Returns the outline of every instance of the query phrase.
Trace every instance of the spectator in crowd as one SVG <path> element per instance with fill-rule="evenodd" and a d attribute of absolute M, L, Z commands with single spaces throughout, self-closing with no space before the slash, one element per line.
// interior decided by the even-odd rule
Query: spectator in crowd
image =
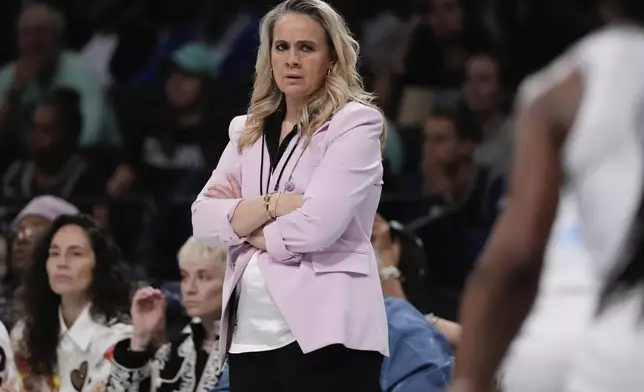
<path fill-rule="evenodd" d="M 480 137 L 476 124 L 454 110 L 449 111 L 439 109 L 425 121 L 423 131 L 425 137 L 423 159 L 420 179 L 410 178 L 407 188 L 409 193 L 421 196 L 420 201 L 406 211 L 414 218 L 406 223 L 406 228 L 421 239 L 425 248 L 427 264 L 431 272 L 433 296 L 440 293 L 441 303 L 432 302 L 446 316 L 450 318 L 456 317 L 460 293 L 474 262 L 484 243 L 489 231 L 489 215 L 496 213 L 496 203 L 489 200 L 494 194 L 490 192 L 488 169 L 477 165 L 474 161 L 473 154 Z"/>
<path fill-rule="evenodd" d="M 403 252 L 400 239 L 392 238 L 392 229 L 390 225 L 379 213 L 374 220 L 372 236 L 372 242 L 378 258 L 382 288 L 386 297 L 403 299 L 410 302 L 413 307 L 419 309 L 414 305 L 413 296 L 419 296 L 414 291 L 418 291 L 421 287 L 411 287 L 406 280 L 415 280 L 419 277 L 427 273 L 419 264 L 415 269 L 409 269 L 409 274 L 402 275 L 403 266 L 407 260 L 402 259 Z M 457 347 L 460 340 L 460 326 L 450 321 L 428 314 L 427 319 L 431 321 L 440 332 L 444 334 L 452 346 Z M 429 291 L 430 287 L 424 287 L 425 291 Z M 424 263 L 425 260 L 419 260 Z"/>
<path fill-rule="evenodd" d="M 19 203 L 41 194 L 49 194 L 73 201 L 76 205 L 91 204 L 91 199 L 103 194 L 106 179 L 92 163 L 79 153 L 79 143 L 82 125 L 82 116 L 79 103 L 79 95 L 71 89 L 63 88 L 55 90 L 39 105 L 33 115 L 33 123 L 28 132 L 28 159 L 15 161 L 7 170 L 2 179 L 1 197 L 7 202 Z"/>
<path fill-rule="evenodd" d="M 413 306 L 423 312 L 430 312 L 432 307 L 430 272 L 427 267 L 424 250 L 419 240 L 408 233 L 395 222 L 389 223 L 380 213 L 375 216 L 371 238 L 371 242 L 378 256 L 382 267 L 393 272 L 392 277 L 400 280 L 382 280 L 383 288 L 388 295 L 407 299 Z M 395 281 L 396 285 L 389 285 Z"/>
<path fill-rule="evenodd" d="M 10 330 L 15 323 L 17 315 L 21 315 L 20 302 L 16 300 L 16 294 L 23 284 L 30 266 L 31 256 L 34 245 L 42 233 L 46 231 L 53 221 L 61 215 L 74 215 L 79 212 L 77 208 L 71 204 L 54 196 L 47 195 L 37 197 L 31 200 L 27 206 L 19 212 L 12 225 L 11 248 L 10 257 L 6 266 L 5 274 L 2 280 L 0 300 L 0 319 Z"/>
<path fill-rule="evenodd" d="M 161 291 L 148 287 L 140 289 L 134 296 L 131 312 L 134 330 L 132 338 L 121 341 L 116 346 L 114 352 L 114 364 L 106 392 L 155 391 L 194 391 L 203 392 L 228 390 L 227 375 L 219 354 L 218 337 L 219 320 L 221 316 L 221 300 L 223 280 L 227 259 L 227 249 L 223 247 L 208 247 L 190 238 L 181 249 L 178 256 L 182 276 L 181 287 L 183 302 L 187 312 L 194 319 L 179 337 L 159 347 L 153 347 L 152 338 L 156 331 L 163 328 L 165 309 L 165 298 Z"/>
<path fill-rule="evenodd" d="M 126 115 L 125 128 L 127 132 L 126 146 L 127 150 L 126 160 L 117 169 L 108 183 L 108 192 L 113 196 L 119 196 L 130 189 L 135 181 L 142 181 L 142 189 L 151 190 L 157 195 L 168 195 L 189 172 L 209 172 L 216 164 L 228 141 L 227 132 L 217 126 L 226 125 L 217 123 L 219 112 L 213 102 L 215 91 L 214 83 L 219 65 L 219 60 L 205 44 L 191 43 L 177 50 L 172 56 L 172 68 L 165 84 L 165 95 L 163 101 L 147 106 L 143 112 L 137 110 Z M 195 184 L 197 189 L 205 179 L 197 177 Z M 176 182 L 171 181 L 173 174 L 177 178 Z M 194 188 L 187 191 L 193 194 Z"/>
<path fill-rule="evenodd" d="M 424 135 L 424 152 L 422 166 L 422 178 L 415 192 L 431 200 L 431 204 L 445 207 L 456 208 L 464 211 L 470 223 L 476 225 L 480 223 L 484 214 L 485 198 L 488 179 L 488 169 L 478 166 L 473 159 L 473 154 L 480 139 L 480 132 L 476 124 L 461 116 L 456 111 L 436 110 L 432 116 L 424 123 L 423 131 Z"/>
<path fill-rule="evenodd" d="M 458 88 L 462 84 L 466 62 L 470 53 L 488 45 L 489 40 L 487 32 L 478 28 L 477 24 L 471 23 L 474 19 L 471 14 L 467 16 L 460 0 L 428 0 L 429 7 L 425 22 L 418 25 L 412 35 L 405 61 L 405 85 L 424 86 L 447 88 Z"/>
<path fill-rule="evenodd" d="M 23 11 L 18 22 L 18 59 L 0 70 L 0 95 L 2 102 L 0 108 L 0 146 L 15 158 L 14 150 L 20 151 L 25 142 L 24 131 L 31 120 L 34 107 L 54 89 L 61 87 L 71 88 L 79 92 L 83 119 L 80 144 L 86 146 L 101 143 L 117 144 L 120 139 L 111 110 L 105 101 L 101 87 L 95 80 L 92 71 L 77 54 L 63 50 L 62 46 L 65 20 L 62 15 L 48 5 L 38 2 L 27 6 Z"/>
<path fill-rule="evenodd" d="M 401 392 L 443 392 L 448 385 L 454 365 L 454 359 L 452 349 L 445 336 L 409 303 L 402 299 L 390 297 L 385 299 L 385 304 L 388 322 L 390 354 L 384 361 L 381 369 L 380 382 L 382 391 Z"/>
<path fill-rule="evenodd" d="M 360 39 L 364 65 L 369 72 L 375 75 L 383 75 L 391 72 L 395 55 L 403 43 L 406 32 L 406 24 L 403 17 L 404 2 L 393 4 L 387 0 L 363 0 L 351 2 L 357 10 L 362 19 Z"/>
<path fill-rule="evenodd" d="M 509 168 L 509 163 L 511 159 L 512 146 L 509 122 L 506 113 L 508 99 L 503 77 L 501 60 L 492 53 L 479 52 L 471 56 L 468 60 L 466 68 L 466 78 L 463 88 L 463 102 L 464 116 L 471 115 L 481 131 L 482 140 L 474 152 L 474 160 L 476 164 L 489 168 L 491 177 L 505 176 Z"/>
<path fill-rule="evenodd" d="M 252 82 L 257 48 L 259 44 L 259 16 L 245 6 L 244 2 L 236 1 L 223 2 L 215 0 L 203 1 L 204 10 L 197 18 L 165 28 L 164 34 L 160 34 L 155 50 L 149 62 L 135 78 L 135 83 L 148 84 L 158 80 L 161 68 L 164 63 L 175 51 L 183 46 L 192 42 L 199 42 L 205 44 L 213 54 L 220 59 L 219 70 L 219 79 L 234 88 L 239 88 L 245 91 L 252 87 Z"/>
<path fill-rule="evenodd" d="M 380 380 L 382 391 L 403 392 L 415 392 L 419 391 L 436 392 L 444 391 L 449 382 L 454 364 L 454 356 L 448 340 L 451 336 L 454 346 L 459 342 L 460 326 L 430 315 L 426 318 L 408 302 L 404 298 L 399 278 L 400 274 L 391 273 L 391 266 L 381 265 L 381 276 L 385 298 L 385 307 L 387 315 L 390 353 L 389 357 L 384 360 L 381 370 Z"/>
<path fill-rule="evenodd" d="M 94 388 L 104 388 L 110 372 L 112 354 L 115 343 L 131 335 L 131 326 L 123 323 L 128 317 L 132 287 L 118 248 L 94 220 L 84 215 L 63 215 L 54 221 L 34 250 L 33 261 L 26 283 L 24 296 L 25 316 L 12 330 L 12 339 L 18 370 L 21 376 L 22 386 L 25 390 L 52 391 L 90 391 Z"/>

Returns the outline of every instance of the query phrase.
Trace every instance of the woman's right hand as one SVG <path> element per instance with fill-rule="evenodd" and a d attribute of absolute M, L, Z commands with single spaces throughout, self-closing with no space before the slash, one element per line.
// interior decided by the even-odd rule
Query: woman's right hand
<path fill-rule="evenodd" d="M 164 294 L 159 290 L 151 287 L 147 287 L 138 290 L 134 296 L 131 308 L 131 314 L 134 331 L 131 340 L 131 349 L 135 351 L 141 351 L 145 350 L 152 339 L 156 331 L 163 327 L 166 307 L 165 298 Z"/>

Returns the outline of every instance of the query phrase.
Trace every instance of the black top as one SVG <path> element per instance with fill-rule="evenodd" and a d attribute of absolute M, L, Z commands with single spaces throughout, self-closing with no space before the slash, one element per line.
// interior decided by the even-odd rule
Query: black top
<path fill-rule="evenodd" d="M 281 126 L 285 116 L 285 110 L 281 108 L 267 117 L 264 123 L 264 133 L 266 140 L 266 146 L 269 154 L 271 165 L 271 171 L 274 170 L 287 149 L 289 144 L 297 133 L 297 127 L 294 127 L 288 135 L 284 139 L 280 145 Z"/>

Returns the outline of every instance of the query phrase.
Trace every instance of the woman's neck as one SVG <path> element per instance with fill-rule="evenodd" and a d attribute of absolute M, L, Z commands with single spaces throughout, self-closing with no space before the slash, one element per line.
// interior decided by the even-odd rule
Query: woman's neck
<path fill-rule="evenodd" d="M 298 122 L 302 108 L 304 107 L 304 102 L 300 100 L 295 100 L 286 98 L 286 112 L 285 121 L 291 124 L 295 124 Z"/>
<path fill-rule="evenodd" d="M 71 295 L 67 296 L 61 296 L 61 311 L 63 319 L 67 327 L 70 328 L 78 318 L 85 308 L 89 302 L 86 296 L 78 296 Z"/>

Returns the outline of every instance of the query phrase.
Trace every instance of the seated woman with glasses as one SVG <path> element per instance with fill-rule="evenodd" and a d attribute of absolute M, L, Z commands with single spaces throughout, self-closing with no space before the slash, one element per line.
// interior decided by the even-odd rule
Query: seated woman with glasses
<path fill-rule="evenodd" d="M 128 312 L 132 287 L 119 249 L 93 219 L 83 215 L 64 215 L 57 218 L 47 230 L 35 248 L 25 285 L 24 298 L 25 315 L 12 332 L 12 337 L 21 390 L 48 391 L 73 391 L 86 392 L 104 389 L 110 372 L 114 344 L 131 334 L 131 327 L 123 322 L 128 319 Z"/>
<path fill-rule="evenodd" d="M 131 312 L 134 330 L 132 338 L 121 341 L 116 346 L 114 352 L 114 364 L 107 388 L 107 392 L 164 391 L 178 391 L 215 392 L 228 390 L 227 374 L 224 370 L 219 351 L 219 320 L 221 316 L 223 278 L 226 267 L 227 251 L 226 247 L 208 247 L 191 238 L 183 245 L 178 255 L 181 274 L 181 294 L 187 314 L 194 319 L 179 337 L 159 347 L 154 347 L 153 336 L 163 328 L 165 309 L 165 297 L 161 291 L 150 287 L 140 289 L 134 296 Z"/>
<path fill-rule="evenodd" d="M 73 205 L 62 199 L 49 195 L 42 195 L 34 198 L 20 211 L 11 224 L 11 231 L 3 236 L 10 245 L 8 259 L 5 263 L 4 274 L 0 283 L 0 319 L 9 331 L 14 326 L 17 316 L 22 313 L 21 304 L 18 297 L 30 266 L 32 252 L 37 240 L 47 229 L 56 218 L 61 215 L 74 215 L 79 213 L 78 209 Z"/>

